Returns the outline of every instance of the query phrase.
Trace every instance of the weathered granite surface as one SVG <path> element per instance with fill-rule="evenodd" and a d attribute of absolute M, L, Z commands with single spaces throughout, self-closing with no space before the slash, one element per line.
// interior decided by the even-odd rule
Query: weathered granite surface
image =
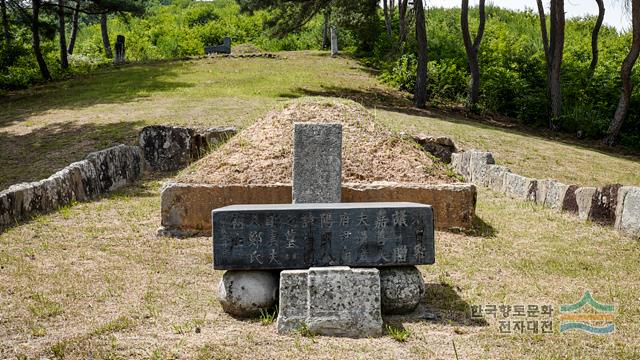
<path fill-rule="evenodd" d="M 488 170 L 490 165 L 494 165 L 495 161 L 492 154 L 489 152 L 471 151 L 469 161 L 469 168 L 470 178 L 471 182 L 481 185 L 485 186 L 488 182 Z"/>
<path fill-rule="evenodd" d="M 192 162 L 202 157 L 212 148 L 225 141 L 236 133 L 235 127 L 215 127 L 204 130 L 175 126 L 153 125 L 144 127 L 140 132 L 139 137 L 139 145 L 143 152 L 145 161 L 151 170 L 156 171 L 172 171 L 181 169 L 186 167 Z"/>
<path fill-rule="evenodd" d="M 487 168 L 485 186 L 495 191 L 500 192 L 505 192 L 505 181 L 507 174 L 511 172 L 507 167 L 499 165 L 488 165 Z"/>
<path fill-rule="evenodd" d="M 277 302 L 279 277 L 278 272 L 264 271 L 226 271 L 223 275 L 218 288 L 218 298 L 222 306 L 224 311 L 232 315 L 245 318 L 259 316 L 261 310 L 269 310 L 275 307 Z"/>
<path fill-rule="evenodd" d="M 277 326 L 278 333 L 285 333 L 297 330 L 304 326 L 308 312 L 307 302 L 308 276 L 308 269 L 304 270 L 284 270 L 280 272 L 279 299 Z"/>
<path fill-rule="evenodd" d="M 211 222 L 211 211 L 215 208 L 236 204 L 290 204 L 292 199 L 291 186 L 284 184 L 262 185 L 219 185 L 197 184 L 166 183 L 161 191 L 161 228 L 158 235 L 189 236 L 201 235 L 210 236 Z M 441 230 L 470 228 L 473 223 L 476 201 L 476 187 L 472 184 L 426 185 L 418 184 L 404 184 L 384 182 L 367 184 L 346 183 L 342 189 L 342 202 L 372 202 L 383 201 L 414 202 L 432 205 L 435 221 L 435 228 Z"/>
<path fill-rule="evenodd" d="M 509 196 L 525 200 L 535 201 L 536 197 L 537 187 L 537 179 L 528 178 L 514 173 L 507 173 L 505 177 L 505 193 Z"/>
<path fill-rule="evenodd" d="M 616 217 L 615 228 L 628 236 L 635 238 L 640 238 L 640 187 L 625 186 L 619 189 L 616 211 Z"/>
<path fill-rule="evenodd" d="M 373 268 L 363 269 L 338 266 L 338 267 L 311 268 L 307 270 L 291 271 L 282 271 L 282 280 L 285 284 L 280 287 L 280 309 L 287 309 L 279 314 L 278 325 L 278 333 L 284 333 L 289 332 L 303 326 L 313 333 L 321 335 L 350 337 L 355 338 L 378 336 L 382 335 L 382 324 L 380 290 L 380 279 L 378 270 Z"/>
<path fill-rule="evenodd" d="M 194 129 L 180 127 L 157 125 L 143 127 L 139 135 L 139 144 L 144 154 L 145 159 L 150 168 L 154 171 L 169 171 L 181 169 L 189 165 L 191 157 L 190 145 L 195 133 Z"/>
<path fill-rule="evenodd" d="M 616 208 L 618 197 L 618 192 L 622 185 L 620 184 L 611 184 L 601 187 L 599 187 L 593 197 L 589 218 L 590 220 L 602 225 L 614 225 L 615 221 Z"/>
<path fill-rule="evenodd" d="M 406 314 L 415 310 L 424 294 L 425 288 L 421 272 L 414 266 L 403 266 L 397 267 L 380 268 L 381 296 L 381 306 L 383 314 Z"/>
<path fill-rule="evenodd" d="M 342 128 L 341 124 L 294 123 L 294 150 L 292 172 L 293 182 L 292 195 L 293 203 L 307 203 L 340 202 L 341 198 L 341 176 Z"/>
<path fill-rule="evenodd" d="M 538 180 L 535 203 L 555 209 L 562 209 L 566 197 L 571 186 L 562 183 L 554 179 L 546 179 L 542 180 Z"/>
<path fill-rule="evenodd" d="M 371 268 L 325 267 L 323 268 L 310 268 L 308 276 L 308 305 L 309 311 L 306 321 L 307 327 L 311 332 L 323 335 L 351 337 L 355 338 L 366 337 L 373 337 L 382 335 L 382 326 L 379 270 Z"/>
<path fill-rule="evenodd" d="M 578 218 L 583 221 L 590 219 L 592 207 L 597 188 L 593 187 L 581 187 L 575 190 L 576 203 L 578 207 Z"/>
<path fill-rule="evenodd" d="M 438 158 L 443 162 L 447 163 L 451 163 L 451 157 L 453 153 L 457 152 L 457 149 L 452 139 L 444 136 L 436 137 L 423 134 L 419 134 L 411 137 L 412 139 L 422 147 L 426 151 Z"/>
<path fill-rule="evenodd" d="M 132 183 L 142 175 L 144 170 L 144 160 L 142 152 L 140 148 L 136 146 L 119 145 L 107 149 L 91 153 L 87 156 L 87 160 L 91 162 L 95 168 L 98 180 L 97 184 L 99 189 L 100 193 L 108 192 Z"/>

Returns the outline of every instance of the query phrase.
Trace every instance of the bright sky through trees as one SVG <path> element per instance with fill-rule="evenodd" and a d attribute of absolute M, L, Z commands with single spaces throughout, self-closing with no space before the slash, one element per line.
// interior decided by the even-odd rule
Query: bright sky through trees
<path fill-rule="evenodd" d="M 630 17 L 623 8 L 624 0 L 605 0 L 605 5 L 606 9 L 604 21 L 606 25 L 613 26 L 619 30 L 626 29 L 630 29 L 631 22 Z M 598 10 L 596 0 L 565 0 L 565 9 L 567 18 L 588 15 L 597 15 Z M 527 8 L 536 9 L 536 2 L 533 0 L 488 0 L 487 5 L 492 4 L 500 7 L 512 9 L 523 9 Z M 426 0 L 427 7 L 460 7 L 460 1 L 454 0 Z M 476 6 L 479 0 L 470 0 L 470 6 Z M 548 1 L 543 1 L 548 6 Z"/>

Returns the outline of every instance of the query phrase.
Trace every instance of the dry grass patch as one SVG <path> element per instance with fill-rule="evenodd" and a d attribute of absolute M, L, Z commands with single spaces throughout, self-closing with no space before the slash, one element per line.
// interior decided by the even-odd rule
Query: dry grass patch
<path fill-rule="evenodd" d="M 304 98 L 292 102 L 282 110 L 274 110 L 244 130 L 216 151 L 196 163 L 177 177 L 177 181 L 190 183 L 247 184 L 290 183 L 293 151 L 293 122 L 338 123 L 343 124 L 342 182 L 392 181 L 410 183 L 428 183 L 432 184 L 455 182 L 449 167 L 423 151 L 411 141 L 404 139 L 376 121 L 372 114 L 360 105 L 351 101 L 322 98 Z"/>
<path fill-rule="evenodd" d="M 477 213 L 484 230 L 472 235 L 436 232 L 436 265 L 420 267 L 428 289 L 421 306 L 437 315 L 437 319 L 401 317 L 389 320 L 387 324 L 411 334 L 401 343 L 388 336 L 372 339 L 346 339 L 317 336 L 278 335 L 274 324 L 264 325 L 260 319 L 240 321 L 225 314 L 216 299 L 217 285 L 223 272 L 212 270 L 211 239 L 206 237 L 187 239 L 156 238 L 154 234 L 159 223 L 159 181 L 150 180 L 93 202 L 75 205 L 66 210 L 39 217 L 0 235 L 0 359 L 19 356 L 76 359 L 140 358 L 145 359 L 282 359 L 334 358 L 455 359 L 454 342 L 459 359 L 554 359 L 577 358 L 606 359 L 637 359 L 640 355 L 640 290 L 637 262 L 640 243 L 623 237 L 609 228 L 579 222 L 575 217 L 485 191 L 479 193 Z M 580 333 L 558 334 L 546 335 L 499 335 L 497 320 L 489 317 L 480 322 L 469 317 L 469 306 L 476 304 L 558 304 L 575 302 L 588 289 L 600 302 L 616 304 L 616 333 L 606 336 L 596 336 Z"/>

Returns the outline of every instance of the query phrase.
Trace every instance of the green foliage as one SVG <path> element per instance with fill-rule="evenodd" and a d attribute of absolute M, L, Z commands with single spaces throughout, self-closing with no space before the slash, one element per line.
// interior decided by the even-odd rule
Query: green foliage
<path fill-rule="evenodd" d="M 281 37 L 275 37 L 265 33 L 264 26 L 269 14 L 265 11 L 257 11 L 251 14 L 240 12 L 240 7 L 232 0 L 217 0 L 209 2 L 198 2 L 191 0 L 159 1 L 148 2 L 144 15 L 123 13 L 110 14 L 108 18 L 108 30 L 112 48 L 117 35 L 122 34 L 126 39 L 126 56 L 128 61 L 143 61 L 180 58 L 203 55 L 205 45 L 221 44 L 225 36 L 231 36 L 233 44 L 251 43 L 265 51 L 318 49 L 322 41 L 322 17 L 314 18 L 298 32 Z M 43 28 L 42 48 L 45 59 L 54 79 L 59 79 L 75 74 L 89 72 L 112 61 L 105 57 L 98 15 L 82 15 L 74 55 L 69 57 L 71 68 L 65 72 L 61 71 L 58 58 L 59 54 L 54 18 L 48 15 L 42 15 Z M 15 26 L 14 40 L 9 47 L 0 41 L 0 89 L 9 90 L 24 88 L 42 82 L 31 46 L 31 33 L 26 26 Z M 343 48 L 354 43 L 351 33 L 345 30 L 341 35 L 341 44 Z"/>
<path fill-rule="evenodd" d="M 277 316 L 277 308 L 276 308 L 272 310 L 264 309 L 260 309 L 260 321 L 262 325 L 269 325 L 273 323 L 276 320 Z"/>
<path fill-rule="evenodd" d="M 399 342 L 405 342 L 409 338 L 411 334 L 409 330 L 402 328 L 397 328 L 391 325 L 387 325 L 386 328 L 388 335 L 395 340 Z"/>
<path fill-rule="evenodd" d="M 497 113 L 519 119 L 523 124 L 533 126 L 545 126 L 548 122 L 547 107 L 546 68 L 537 14 L 532 11 L 514 11 L 488 6 L 486 27 L 479 54 L 481 79 L 479 108 L 484 112 Z M 600 53 L 599 62 L 593 77 L 589 76 L 588 68 L 591 60 L 591 33 L 595 18 L 589 17 L 567 20 L 562 74 L 563 113 L 558 122 L 561 130 L 592 138 L 602 138 L 616 109 L 620 93 L 620 66 L 628 51 L 631 43 L 630 32 L 619 34 L 615 29 L 605 26 L 601 29 L 599 41 Z M 432 104 L 450 103 L 461 104 L 466 99 L 469 76 L 459 22 L 460 10 L 433 8 L 427 12 L 429 71 L 428 93 Z M 382 67 L 381 79 L 403 90 L 413 92 L 415 84 L 415 40 L 410 32 L 406 47 L 406 54 L 395 59 L 381 58 L 379 50 L 373 52 L 378 59 L 369 61 Z M 621 143 L 640 149 L 640 101 L 640 87 L 635 87 L 629 116 L 623 127 Z M 473 36 L 478 23 L 478 8 L 470 10 L 470 26 Z M 636 66 L 632 79 L 634 84 L 640 83 L 640 67 Z"/>

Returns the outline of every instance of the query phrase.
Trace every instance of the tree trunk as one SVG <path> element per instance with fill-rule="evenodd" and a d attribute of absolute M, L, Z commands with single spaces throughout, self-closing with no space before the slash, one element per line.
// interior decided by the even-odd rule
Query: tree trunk
<path fill-rule="evenodd" d="M 3 36 L 6 44 L 8 45 L 11 41 L 11 36 L 10 32 L 8 15 L 7 13 L 6 0 L 0 0 L 0 11 L 2 18 Z"/>
<path fill-rule="evenodd" d="M 547 37 L 546 20 L 543 5 L 541 0 L 537 0 L 538 11 L 539 13 L 543 45 L 547 70 L 547 92 L 550 104 L 549 128 L 555 130 L 557 127 L 554 120 L 560 116 L 562 109 L 561 86 L 561 68 L 564 44 L 565 19 L 564 6 L 564 0 L 551 0 L 550 15 L 550 33 Z"/>
<path fill-rule="evenodd" d="M 603 0 L 596 0 L 599 10 L 597 19 L 592 32 L 592 38 L 591 42 L 592 52 L 592 57 L 591 62 L 589 68 L 589 77 L 591 78 L 595 71 L 598 61 L 598 38 L 600 29 L 603 23 L 605 13 L 605 9 Z"/>
<path fill-rule="evenodd" d="M 427 91 L 427 39 L 425 17 L 423 4 L 423 0 L 414 0 L 414 6 L 416 21 L 415 27 L 418 57 L 417 70 L 414 99 L 416 108 L 422 108 L 426 107 Z"/>
<path fill-rule="evenodd" d="M 563 55 L 564 41 L 565 23 L 564 0 L 552 0 L 551 5 L 551 19 L 550 44 L 551 65 L 550 84 L 551 108 L 550 129 L 555 130 L 557 126 L 553 121 L 560 116 L 562 111 L 561 80 L 561 67 Z"/>
<path fill-rule="evenodd" d="M 485 22 L 485 0 L 479 0 L 479 25 L 477 35 L 472 43 L 469 31 L 468 14 L 468 0 L 462 0 L 461 13 L 461 25 L 464 45 L 467 56 L 468 64 L 470 72 L 470 80 L 468 100 L 468 105 L 473 109 L 476 107 L 479 96 L 480 76 L 478 53 L 484 30 Z"/>
<path fill-rule="evenodd" d="M 324 10 L 323 15 L 324 21 L 323 26 L 323 30 L 322 49 L 324 50 L 330 48 L 330 11 L 328 8 Z"/>
<path fill-rule="evenodd" d="M 101 14 L 101 22 L 100 20 L 101 27 L 101 31 L 103 43 L 105 49 L 105 53 L 106 57 L 110 59 L 113 57 L 109 39 L 107 24 L 107 15 L 108 14 L 105 13 Z"/>
<path fill-rule="evenodd" d="M 399 16 L 399 36 L 398 47 L 401 55 L 404 51 L 404 42 L 405 44 L 407 34 L 406 17 L 408 5 L 408 0 L 398 0 Z"/>
<path fill-rule="evenodd" d="M 67 55 L 66 32 L 65 26 L 64 11 L 64 0 L 58 0 L 58 27 L 59 37 L 60 57 L 61 69 L 68 69 L 69 65 Z"/>
<path fill-rule="evenodd" d="M 549 46 L 547 30 L 546 22 L 546 18 L 543 5 L 542 0 L 537 0 L 537 5 L 539 16 L 541 30 L 541 34 L 545 59 L 546 66 L 549 74 L 549 67 L 550 63 L 549 54 Z"/>
<path fill-rule="evenodd" d="M 76 4 L 73 12 L 72 21 L 72 26 L 70 38 L 68 46 L 68 54 L 73 54 L 76 39 L 78 30 L 79 11 L 80 7 L 80 0 L 76 0 Z"/>
<path fill-rule="evenodd" d="M 43 57 L 40 46 L 40 37 L 39 30 L 40 24 L 39 19 L 39 15 L 41 4 L 40 0 L 32 0 L 32 17 L 31 21 L 32 41 L 32 45 L 35 57 L 37 61 L 43 79 L 47 80 L 51 80 L 51 76 L 48 69 Z"/>
<path fill-rule="evenodd" d="M 633 38 L 630 51 L 623 62 L 621 68 L 622 88 L 618 106 L 613 119 L 610 124 L 604 143 L 610 146 L 614 146 L 618 137 L 623 123 L 627 115 L 629 109 L 633 85 L 631 82 L 631 73 L 634 65 L 640 54 L 640 0 L 632 0 L 632 20 Z"/>
<path fill-rule="evenodd" d="M 386 29 L 388 38 L 391 43 L 392 40 L 392 27 L 390 15 L 389 16 L 388 0 L 383 0 L 383 10 Z"/>

